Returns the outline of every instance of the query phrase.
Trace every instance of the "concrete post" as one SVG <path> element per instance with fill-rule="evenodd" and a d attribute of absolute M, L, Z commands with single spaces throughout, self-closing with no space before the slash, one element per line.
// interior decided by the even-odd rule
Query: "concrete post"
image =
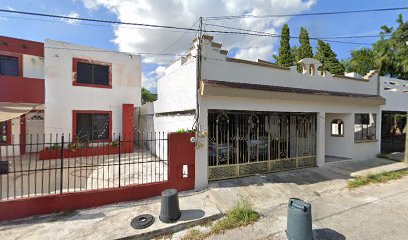
<path fill-rule="evenodd" d="M 325 163 L 325 133 L 326 129 L 325 128 L 325 117 L 326 113 L 324 112 L 320 112 L 318 113 L 317 114 L 317 119 L 316 121 L 317 125 L 317 129 L 316 136 L 317 134 L 316 145 L 316 150 L 317 166 L 322 167 Z"/>
<path fill-rule="evenodd" d="M 201 146 L 198 148 L 196 148 L 195 177 L 195 190 L 201 190 L 206 188 L 208 184 L 208 140 L 207 136 L 202 138 L 198 138 Z M 208 113 L 207 107 L 205 105 L 205 101 L 202 101 L 201 95 L 200 98 L 201 105 L 200 108 L 200 115 L 199 122 L 201 131 L 208 131 L 208 121 L 207 117 Z"/>

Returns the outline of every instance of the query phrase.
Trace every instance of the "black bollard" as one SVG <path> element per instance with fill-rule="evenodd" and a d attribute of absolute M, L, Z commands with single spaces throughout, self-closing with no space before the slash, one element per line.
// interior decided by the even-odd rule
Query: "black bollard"
<path fill-rule="evenodd" d="M 178 194 L 177 190 L 175 189 L 167 189 L 162 192 L 161 197 L 161 209 L 159 218 L 162 222 L 167 223 L 171 223 L 177 221 L 181 216 L 181 212 L 179 207 Z"/>

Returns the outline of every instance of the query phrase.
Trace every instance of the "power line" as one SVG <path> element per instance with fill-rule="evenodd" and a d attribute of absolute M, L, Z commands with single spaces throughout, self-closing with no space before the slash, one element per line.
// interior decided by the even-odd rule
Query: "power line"
<path fill-rule="evenodd" d="M 307 13 L 291 14 L 279 14 L 261 15 L 255 16 L 257 15 L 249 15 L 221 16 L 207 17 L 206 20 L 227 20 L 245 18 L 268 18 L 289 17 L 313 16 L 324 15 L 328 15 L 349 14 L 361 13 L 376 12 L 392 11 L 403 10 L 407 10 L 408 8 L 408 7 L 396 7 L 394 8 L 386 8 L 376 9 L 354 10 L 343 11 L 323 12 Z"/>
<path fill-rule="evenodd" d="M 268 33 L 267 32 L 263 33 L 257 33 L 243 32 L 225 31 L 207 30 L 203 30 L 203 32 L 210 33 L 218 33 L 231 34 L 244 35 L 253 36 L 266 37 L 279 38 L 282 36 Z M 345 41 L 331 40 L 325 40 L 326 42 L 337 43 L 347 44 L 358 45 L 364 45 L 371 46 L 372 44 L 373 43 L 354 42 Z M 323 39 L 311 38 L 309 39 L 314 40 L 321 40 Z M 299 38 L 294 36 L 292 38 Z"/>
<path fill-rule="evenodd" d="M 343 36 L 323 37 L 309 37 L 311 38 L 323 40 L 328 39 L 339 39 L 358 38 L 378 38 L 382 36 L 391 36 L 391 34 L 385 34 L 381 35 L 380 34 L 376 35 L 355 35 Z M 279 37 L 282 35 L 270 33 L 266 32 L 250 30 L 249 29 L 237 28 L 223 25 L 211 24 L 205 24 L 208 26 L 220 27 L 221 28 L 237 30 L 245 31 L 254 33 L 265 34 L 270 34 L 270 35 Z M 292 36 L 291 36 L 291 38 L 297 38 Z"/>
<path fill-rule="evenodd" d="M 108 24 L 110 25 L 104 24 L 96 24 L 80 22 L 80 21 L 73 24 L 74 23 L 69 23 L 63 20 L 40 19 L 36 18 L 31 18 L 12 16 L 0 15 L 0 18 L 17 19 L 34 21 L 38 21 L 43 22 L 52 23 L 69 24 L 74 26 L 75 25 L 93 26 L 100 27 L 113 27 L 111 26 L 116 24 Z M 185 32 L 182 30 L 160 29 L 153 29 L 144 27 L 126 26 L 122 26 L 122 28 L 133 29 L 142 30 L 155 31 L 170 32 L 174 32 L 178 33 L 181 32 Z"/>
<path fill-rule="evenodd" d="M 177 40 L 172 43 L 167 47 L 163 50 L 159 52 L 161 53 L 164 53 L 165 52 L 172 47 L 178 43 L 190 30 L 186 30 Z M 190 28 L 191 29 L 197 24 L 200 19 L 199 17 L 196 21 Z"/>
<path fill-rule="evenodd" d="M 93 22 L 106 23 L 110 24 L 125 25 L 139 26 L 155 28 L 162 28 L 171 29 L 197 31 L 197 29 L 196 29 L 181 27 L 163 25 L 149 24 L 140 23 L 126 22 L 109 20 L 97 19 L 85 18 L 77 17 L 73 17 L 61 15 L 48 14 L 33 12 L 21 11 L 6 9 L 0 9 L 0 12 L 19 14 L 26 15 L 37 16 L 54 18 L 70 20 L 84 21 Z"/>
<path fill-rule="evenodd" d="M 110 50 L 94 49 L 88 49 L 74 48 L 56 47 L 43 47 L 48 49 L 67 50 L 77 51 L 94 52 L 111 52 L 128 54 L 141 55 L 148 55 L 167 56 L 184 56 L 179 54 L 155 53 L 151 53 L 145 52 L 145 53 L 127 52 L 123 52 Z"/>

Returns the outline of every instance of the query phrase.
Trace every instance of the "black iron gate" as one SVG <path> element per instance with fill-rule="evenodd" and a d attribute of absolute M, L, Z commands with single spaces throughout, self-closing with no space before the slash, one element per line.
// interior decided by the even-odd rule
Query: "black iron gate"
<path fill-rule="evenodd" d="M 253 112 L 245 112 L 214 110 L 210 110 L 208 115 L 209 133 L 209 147 L 208 151 L 209 171 L 209 180 L 231 178 L 269 172 L 273 172 L 299 168 L 316 166 L 316 114 L 312 113 Z"/>
<path fill-rule="evenodd" d="M 384 153 L 399 152 L 403 152 L 405 148 L 405 135 L 404 130 L 406 122 L 406 112 L 396 112 L 382 111 L 381 140 L 381 152 Z"/>

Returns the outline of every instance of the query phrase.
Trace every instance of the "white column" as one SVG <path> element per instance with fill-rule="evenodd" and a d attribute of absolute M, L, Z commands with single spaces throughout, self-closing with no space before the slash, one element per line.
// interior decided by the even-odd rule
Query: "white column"
<path fill-rule="evenodd" d="M 317 162 L 317 166 L 321 167 L 322 166 L 325 164 L 325 130 L 326 132 L 325 125 L 325 112 L 321 112 L 317 113 L 317 129 L 316 136 L 317 134 L 316 145 L 316 152 Z"/>
<path fill-rule="evenodd" d="M 202 138 L 198 138 L 201 146 L 198 148 L 196 148 L 195 171 L 195 190 L 201 190 L 206 188 L 208 184 L 208 137 L 204 137 Z M 207 108 L 204 103 L 206 102 L 200 96 L 200 117 L 199 119 L 200 131 L 208 131 L 208 113 Z"/>

